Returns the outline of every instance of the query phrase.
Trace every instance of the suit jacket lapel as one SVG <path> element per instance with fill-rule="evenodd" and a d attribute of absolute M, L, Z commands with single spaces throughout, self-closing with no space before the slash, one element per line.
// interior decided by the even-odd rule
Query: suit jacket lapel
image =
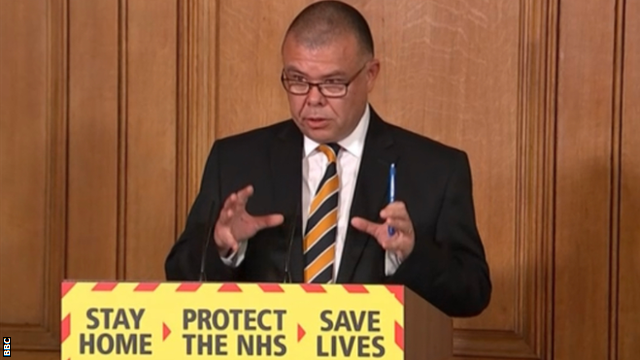
<path fill-rule="evenodd" d="M 386 205 L 389 167 L 397 158 L 397 154 L 393 146 L 393 139 L 388 125 L 382 121 L 371 107 L 371 116 L 366 138 L 351 209 L 346 239 L 337 280 L 338 283 L 350 282 L 354 272 L 359 262 L 362 252 L 370 241 L 376 242 L 368 234 L 358 231 L 350 225 L 350 221 L 355 215 L 376 222 L 380 221 L 379 213 Z"/>
<path fill-rule="evenodd" d="M 286 257 L 289 250 L 289 240 L 291 225 L 295 226 L 294 240 L 292 242 L 291 253 L 289 259 L 289 270 L 292 282 L 303 282 L 303 263 L 301 233 L 302 222 L 301 213 L 301 195 L 302 157 L 303 137 L 295 124 L 290 120 L 282 129 L 270 149 L 270 158 L 273 183 L 273 199 L 276 211 L 281 212 L 285 217 L 283 229 L 283 240 L 280 247 L 284 248 L 282 260 L 283 266 L 287 260 Z"/>

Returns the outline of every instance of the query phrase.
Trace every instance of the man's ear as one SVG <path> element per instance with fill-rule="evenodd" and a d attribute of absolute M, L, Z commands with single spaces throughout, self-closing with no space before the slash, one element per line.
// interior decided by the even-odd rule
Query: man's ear
<path fill-rule="evenodd" d="M 370 59 L 370 63 L 366 73 L 367 81 L 367 85 L 368 93 L 372 91 L 376 80 L 380 70 L 380 61 L 375 58 L 371 60 Z"/>

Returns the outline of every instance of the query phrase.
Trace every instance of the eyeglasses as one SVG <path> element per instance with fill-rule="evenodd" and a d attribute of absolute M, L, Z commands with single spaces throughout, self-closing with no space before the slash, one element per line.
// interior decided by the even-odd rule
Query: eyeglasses
<path fill-rule="evenodd" d="M 344 97 L 347 93 L 348 87 L 366 67 L 366 64 L 358 70 L 350 79 L 345 82 L 324 82 L 320 83 L 316 82 L 309 82 L 305 80 L 290 79 L 285 76 L 284 69 L 281 75 L 281 81 L 286 91 L 294 95 L 304 95 L 308 94 L 313 86 L 317 87 L 322 95 L 328 98 L 337 98 Z"/>

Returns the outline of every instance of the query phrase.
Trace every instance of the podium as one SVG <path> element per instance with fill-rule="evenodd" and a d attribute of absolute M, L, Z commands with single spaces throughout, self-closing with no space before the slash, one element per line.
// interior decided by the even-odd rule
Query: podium
<path fill-rule="evenodd" d="M 238 283 L 166 282 L 156 283 L 64 281 L 61 285 L 61 352 L 63 360 L 102 359 L 156 359 L 160 360 L 215 359 L 293 359 L 297 360 L 336 359 L 444 360 L 452 358 L 452 320 L 406 287 L 393 285 Z"/>

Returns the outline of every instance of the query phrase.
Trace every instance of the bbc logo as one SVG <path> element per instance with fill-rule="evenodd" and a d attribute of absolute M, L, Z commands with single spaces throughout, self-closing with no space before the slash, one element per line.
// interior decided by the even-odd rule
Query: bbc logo
<path fill-rule="evenodd" d="M 11 338 L 9 337 L 3 337 L 3 357 L 11 357 Z"/>

